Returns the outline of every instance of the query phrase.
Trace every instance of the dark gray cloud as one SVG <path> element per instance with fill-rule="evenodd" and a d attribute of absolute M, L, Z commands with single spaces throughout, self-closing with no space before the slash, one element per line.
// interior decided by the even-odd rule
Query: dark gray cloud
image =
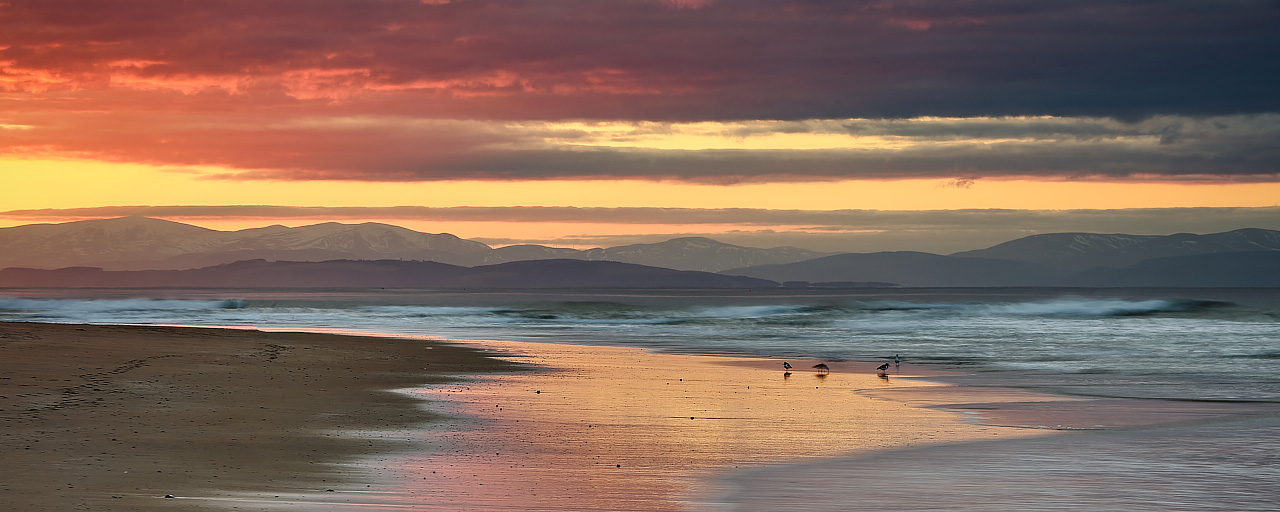
<path fill-rule="evenodd" d="M 690 130 L 689 126 L 660 123 L 614 124 L 606 133 L 555 123 L 501 123 L 400 118 L 286 118 L 254 123 L 242 120 L 233 123 L 214 115 L 136 114 L 89 114 L 59 121 L 44 120 L 37 114 L 16 115 L 14 123 L 33 127 L 21 130 L 0 130 L 0 149 L 18 153 L 32 148 L 51 149 L 113 161 L 136 161 L 175 166 L 217 165 L 235 169 L 212 177 L 216 179 L 350 180 L 397 181 L 564 179 L 657 179 L 709 183 L 917 178 L 972 179 L 998 177 L 1272 181 L 1280 177 L 1280 114 L 1203 117 L 1161 116 L 1134 123 L 1090 118 L 982 118 L 960 119 L 765 121 L 729 123 L 700 135 L 743 138 L 781 134 L 842 135 L 851 147 L 819 149 L 736 149 L 727 137 L 723 147 L 687 150 L 625 147 L 650 136 Z"/>
<path fill-rule="evenodd" d="M 693 10 L 657 0 L 465 0 L 423 3 L 416 0 L 218 1 L 118 0 L 90 3 L 61 0 L 9 0 L 0 15 L 6 45 L 0 51 L 13 90 L 87 90 L 107 85 L 112 74 L 157 81 L 223 79 L 237 81 L 236 96 L 211 99 L 240 106 L 300 99 L 343 100 L 346 110 L 471 119 L 616 119 L 695 120 L 1040 115 L 1139 118 L 1165 114 L 1194 116 L 1273 112 L 1280 108 L 1280 3 L 1264 0 L 1209 2 L 1197 0 L 919 1 L 744 0 L 706 3 Z M 212 98 L 190 97 L 166 99 L 187 105 L 204 105 Z M 39 70 L 52 79 L 36 81 L 22 70 Z"/>

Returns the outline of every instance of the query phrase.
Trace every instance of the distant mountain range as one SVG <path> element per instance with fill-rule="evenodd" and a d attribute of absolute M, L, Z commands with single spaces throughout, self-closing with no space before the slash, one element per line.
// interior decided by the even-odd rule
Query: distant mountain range
<path fill-rule="evenodd" d="M 1161 286 L 1280 287 L 1280 230 L 1246 229 L 1214 234 L 1145 235 L 1070 233 L 1034 235 L 979 250 L 943 255 L 915 252 L 829 254 L 788 247 L 765 249 L 736 246 L 705 238 L 679 238 L 659 243 L 584 250 L 527 245 L 496 248 L 446 234 L 428 234 L 383 224 L 322 224 L 293 228 L 275 226 L 227 232 L 143 217 L 124 218 L 0 228 L 0 268 L 15 267 L 0 272 L 0 286 L 263 286 L 511 288 L 564 287 L 704 287 L 827 286 L 983 287 L 988 286 Z"/>
<path fill-rule="evenodd" d="M 616 262 L 597 262 L 558 259 L 514 262 L 495 265 L 464 267 L 436 262 L 389 260 L 368 261 L 336 260 L 321 262 L 270 262 L 263 260 L 252 260 L 190 270 L 107 271 L 99 268 L 73 267 L 54 270 L 11 268 L 0 270 L 0 287 L 47 287 L 130 288 L 153 287 L 310 288 L 443 288 L 447 289 L 568 288 L 771 288 L 779 285 L 774 281 L 696 271 L 683 271 Z"/>
<path fill-rule="evenodd" d="M 235 231 L 218 231 L 180 223 L 143 217 L 120 218 L 0 228 L 0 267 L 22 267 L 51 269 L 75 266 L 99 267 L 109 270 L 170 270 L 199 268 L 252 259 L 264 259 L 269 261 L 396 260 L 433 261 L 467 267 L 528 260 L 561 259 L 622 262 L 675 269 L 715 272 L 729 268 L 800 261 L 830 254 L 789 247 L 766 249 L 736 246 L 705 238 L 679 238 L 660 243 L 582 250 L 525 245 L 494 249 L 482 243 L 465 240 L 449 234 L 430 234 L 379 223 L 348 224 L 328 223 L 292 228 L 279 225 Z"/>
<path fill-rule="evenodd" d="M 1257 229 L 1240 229 L 1223 233 L 1200 235 L 1184 233 L 1165 236 L 1079 233 L 1062 233 L 1035 235 L 1007 242 L 985 249 L 956 253 L 952 256 L 1002 259 L 1035 263 L 1062 270 L 1084 270 L 1100 267 L 1119 268 L 1137 264 L 1150 259 L 1190 255 L 1280 250 L 1280 231 Z"/>

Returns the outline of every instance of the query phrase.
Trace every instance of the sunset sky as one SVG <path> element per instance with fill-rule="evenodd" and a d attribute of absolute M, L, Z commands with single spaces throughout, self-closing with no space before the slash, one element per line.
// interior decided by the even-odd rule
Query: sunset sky
<path fill-rule="evenodd" d="M 168 0 L 0 0 L 0 227 L 138 214 L 221 229 L 373 220 L 500 245 L 612 246 L 695 234 L 759 248 L 786 245 L 833 251 L 917 250 L 952 253 L 1042 232 L 1207 233 L 1246 227 L 1280 228 L 1280 3 L 1269 1 L 1101 1 L 437 0 L 178 1 Z"/>

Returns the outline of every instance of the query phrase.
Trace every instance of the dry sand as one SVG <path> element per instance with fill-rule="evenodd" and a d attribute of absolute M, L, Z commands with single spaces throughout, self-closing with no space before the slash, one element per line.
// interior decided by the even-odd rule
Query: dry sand
<path fill-rule="evenodd" d="M 133 327 L 0 323 L 0 502 L 7 511 L 185 510 L 234 506 L 208 498 L 235 497 L 247 491 L 285 495 L 364 487 L 361 473 L 342 465 L 368 455 L 405 448 L 404 441 L 337 436 L 339 430 L 407 427 L 436 419 L 413 398 L 384 390 L 446 381 L 450 376 L 507 370 L 511 365 L 481 356 L 476 349 L 431 342 L 328 335 L 166 327 Z"/>
<path fill-rule="evenodd" d="M 196 328 L 95 326 L 0 323 L 0 501 L 13 510 L 509 510 L 669 511 L 714 506 L 719 478 L 735 471 L 952 442 L 1045 435 L 1050 430 L 990 426 L 937 406 L 986 412 L 992 402 L 1016 403 L 1002 419 L 1043 424 L 1056 418 L 1038 413 L 1076 402 L 1018 392 L 959 388 L 905 378 L 908 366 L 881 379 L 869 363 L 830 363 L 830 373 L 811 370 L 812 361 L 791 360 L 797 368 L 787 375 L 776 360 L 655 354 L 635 349 L 503 342 L 445 343 L 421 340 Z M 796 493 L 813 483 L 796 480 Z"/>

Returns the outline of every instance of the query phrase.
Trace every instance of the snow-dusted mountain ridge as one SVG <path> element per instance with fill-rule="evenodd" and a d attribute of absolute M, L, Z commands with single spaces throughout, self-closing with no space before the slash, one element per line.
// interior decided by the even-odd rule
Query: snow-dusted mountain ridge
<path fill-rule="evenodd" d="M 792 247 L 766 249 L 735 246 L 704 238 L 682 238 L 654 244 L 641 244 L 602 249 L 579 250 L 528 245 L 494 249 L 482 243 L 461 239 L 451 234 L 431 234 L 380 223 L 347 224 L 332 222 L 292 228 L 278 225 L 234 231 L 218 231 L 165 220 L 142 217 L 119 218 L 0 228 L 0 268 L 17 267 L 51 269 L 75 266 L 99 267 L 110 270 L 167 270 L 190 269 L 254 259 L 273 261 L 381 260 L 409 260 L 432 261 L 467 267 L 537 259 L 569 259 L 633 263 L 683 270 L 717 271 L 736 267 L 799 261 L 827 255 Z"/>
<path fill-rule="evenodd" d="M 1121 268 L 1154 258 L 1255 251 L 1280 251 L 1280 231 L 1246 228 L 1227 232 L 1203 235 L 1184 233 L 1169 235 L 1148 235 L 1069 233 L 1059 233 L 1035 235 L 1013 240 L 985 249 L 956 253 L 951 256 L 1002 259 L 1040 264 L 1064 270 L 1083 270 L 1098 267 Z"/>

